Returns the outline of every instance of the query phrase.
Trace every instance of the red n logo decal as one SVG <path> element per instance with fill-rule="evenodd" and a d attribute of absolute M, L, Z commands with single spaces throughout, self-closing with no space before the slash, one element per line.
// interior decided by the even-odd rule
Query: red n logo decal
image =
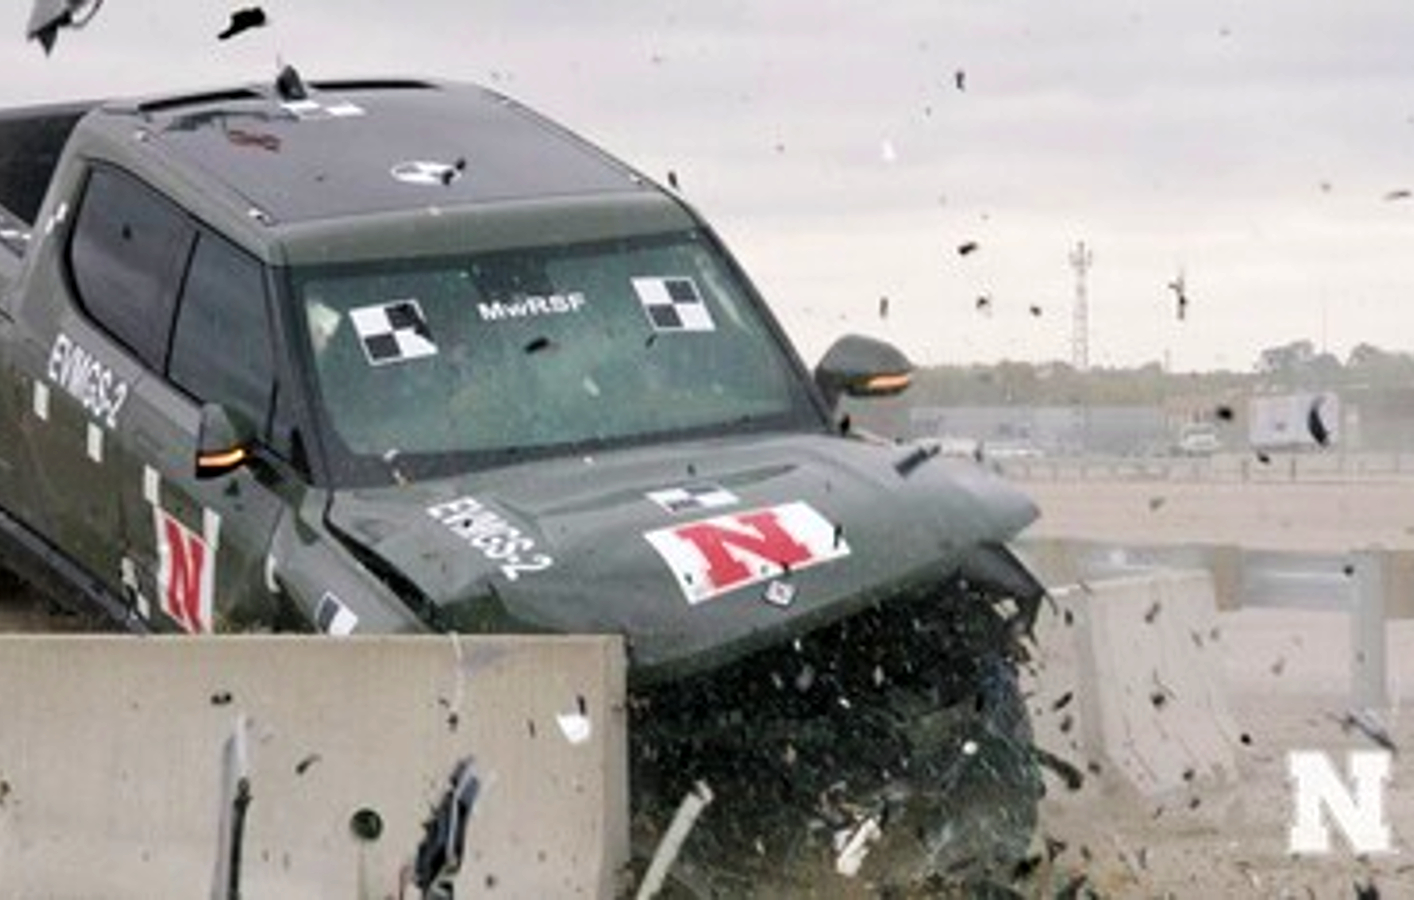
<path fill-rule="evenodd" d="M 797 501 L 769 508 L 714 518 L 650 532 L 644 536 L 666 563 L 689 603 L 696 604 L 727 592 L 823 562 L 849 556 L 850 550 L 839 529 L 806 503 Z"/>
<path fill-rule="evenodd" d="M 811 551 L 785 531 L 773 511 L 766 510 L 740 516 L 736 520 L 745 530 L 707 522 L 685 526 L 677 530 L 677 536 L 693 544 L 706 562 L 708 579 L 715 588 L 728 587 L 751 579 L 754 573 L 740 555 L 728 551 L 729 546 L 784 570 L 801 565 L 812 558 Z"/>
<path fill-rule="evenodd" d="M 211 549 L 207 542 L 164 511 L 157 509 L 155 513 L 159 562 L 158 587 L 164 612 L 188 632 L 203 633 L 211 631 L 212 593 Z"/>

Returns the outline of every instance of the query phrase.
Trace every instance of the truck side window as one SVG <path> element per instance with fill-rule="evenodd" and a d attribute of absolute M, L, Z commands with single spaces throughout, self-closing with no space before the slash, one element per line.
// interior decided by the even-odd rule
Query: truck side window
<path fill-rule="evenodd" d="M 195 249 L 177 313 L 168 373 L 171 381 L 200 401 L 220 403 L 255 426 L 262 438 L 267 432 L 274 379 L 271 333 L 262 267 L 256 260 L 213 234 L 202 233 Z"/>
<path fill-rule="evenodd" d="M 160 371 L 164 364 L 177 285 L 185 264 L 194 231 L 180 208 L 128 175 L 106 167 L 95 167 L 90 173 L 78 213 L 68 259 L 80 304 L 95 321 L 151 368 Z"/>

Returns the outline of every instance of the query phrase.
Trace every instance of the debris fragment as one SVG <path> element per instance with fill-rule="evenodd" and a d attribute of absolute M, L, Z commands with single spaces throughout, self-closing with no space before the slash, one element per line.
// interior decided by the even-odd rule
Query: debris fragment
<path fill-rule="evenodd" d="M 1270 464 L 1271 458 L 1269 454 L 1261 450 L 1256 450 L 1256 459 L 1263 465 Z"/>
<path fill-rule="evenodd" d="M 1312 438 L 1319 446 L 1324 447 L 1328 446 L 1331 436 L 1329 429 L 1321 415 L 1321 410 L 1325 399 L 1323 395 L 1319 395 L 1314 398 L 1307 414 L 1307 428 Z"/>
<path fill-rule="evenodd" d="M 1358 882 L 1353 883 L 1356 900 L 1379 900 L 1380 896 L 1380 892 L 1372 877 L 1363 885 Z"/>
<path fill-rule="evenodd" d="M 1217 406 L 1214 412 L 1215 416 L 1219 421 L 1228 422 L 1234 421 L 1235 417 L 1235 412 L 1232 406 L 1224 404 Z"/>
<path fill-rule="evenodd" d="M 967 75 L 966 71 L 962 69 L 957 69 L 954 73 L 953 79 L 956 90 L 965 92 Z"/>
<path fill-rule="evenodd" d="M 1157 619 L 1162 609 L 1162 604 L 1158 601 L 1154 601 L 1144 615 L 1144 620 L 1146 624 L 1152 625 Z"/>
<path fill-rule="evenodd" d="M 667 179 L 670 187 L 674 190 L 678 190 L 679 186 L 678 176 L 674 170 L 669 170 L 667 174 Z"/>
<path fill-rule="evenodd" d="M 212 706 L 222 706 L 229 705 L 232 701 L 232 694 L 228 691 L 221 690 L 213 693 L 210 697 L 210 702 Z"/>
<path fill-rule="evenodd" d="M 1414 192 L 1408 189 L 1401 189 L 1389 190 L 1384 196 L 1384 200 L 1389 201 L 1394 201 L 1408 199 L 1414 196 Z"/>
<path fill-rule="evenodd" d="M 1029 313 L 1034 317 L 1040 317 L 1043 312 L 1041 305 L 1033 304 L 1029 306 Z"/>
<path fill-rule="evenodd" d="M 975 309 L 986 314 L 990 314 L 992 307 L 992 301 L 990 295 L 979 295 L 975 301 Z"/>
<path fill-rule="evenodd" d="M 961 256 L 966 256 L 976 251 L 979 247 L 978 242 L 969 240 L 957 246 L 957 253 Z"/>
<path fill-rule="evenodd" d="M 466 826 L 473 812 L 480 788 L 480 783 L 474 772 L 472 761 L 469 757 L 456 764 L 449 780 L 449 787 L 423 826 L 423 838 L 416 851 L 413 880 L 426 897 L 452 897 L 453 881 L 463 860 Z"/>
<path fill-rule="evenodd" d="M 46 55 L 50 53 L 57 39 L 58 30 L 67 27 L 78 29 L 85 27 L 97 13 L 103 4 L 103 0 L 36 0 L 26 31 L 27 39 L 39 41 Z"/>
<path fill-rule="evenodd" d="M 1176 278 L 1168 284 L 1168 288 L 1174 292 L 1175 298 L 1177 320 L 1185 321 L 1188 302 L 1188 297 L 1186 293 L 1186 281 L 1184 273 L 1180 271 Z"/>
<path fill-rule="evenodd" d="M 1280 676 L 1283 674 L 1286 664 L 1286 658 L 1283 656 L 1277 658 L 1270 667 L 1270 670 L 1273 676 Z"/>
<path fill-rule="evenodd" d="M 941 445 L 931 445 L 919 446 L 894 464 L 895 471 L 902 477 L 907 477 L 920 466 L 938 454 L 941 449 Z"/>
<path fill-rule="evenodd" d="M 524 348 L 524 352 L 529 355 L 553 348 L 554 344 L 547 336 L 538 336 L 527 343 Z"/>
<path fill-rule="evenodd" d="M 1386 727 L 1369 711 L 1352 711 L 1346 713 L 1344 717 L 1338 720 L 1346 734 L 1353 729 L 1361 733 L 1382 748 L 1392 753 L 1398 753 L 1398 747 L 1390 736 Z"/>
<path fill-rule="evenodd" d="M 668 873 L 700 814 L 713 801 L 713 794 L 707 783 L 699 781 L 683 798 L 653 856 L 635 895 L 635 900 L 649 900 L 659 892 Z"/>
<path fill-rule="evenodd" d="M 1073 691 L 1067 691 L 1053 702 L 1051 707 L 1053 711 L 1059 711 L 1065 708 L 1073 699 L 1074 694 Z"/>
<path fill-rule="evenodd" d="M 1040 747 L 1034 745 L 1032 749 L 1037 762 L 1053 772 L 1064 783 L 1069 791 L 1079 791 L 1084 784 L 1084 775 L 1077 767 Z M 1098 766 L 1093 771 L 1098 775 Z"/>
<path fill-rule="evenodd" d="M 1155 512 L 1162 508 L 1166 501 L 1166 498 L 1162 496 L 1154 496 L 1149 498 L 1148 503 L 1148 507 L 1151 512 Z"/>
<path fill-rule="evenodd" d="M 231 14 L 229 23 L 225 29 L 217 35 L 219 40 L 225 41 L 245 31 L 265 26 L 269 22 L 263 9 L 257 6 L 238 9 Z"/>
<path fill-rule="evenodd" d="M 322 759 L 321 754 L 314 752 L 307 755 L 296 764 L 295 769 L 296 776 L 303 776 L 311 767 Z"/>
<path fill-rule="evenodd" d="M 878 309 L 878 314 L 881 319 L 887 319 L 889 311 L 889 299 L 886 295 L 879 298 Z"/>
<path fill-rule="evenodd" d="M 871 816 L 851 831 L 845 830 L 837 833 L 835 838 L 837 853 L 835 865 L 836 872 L 847 877 L 853 877 L 857 874 L 872 844 L 883 834 L 876 817 Z"/>

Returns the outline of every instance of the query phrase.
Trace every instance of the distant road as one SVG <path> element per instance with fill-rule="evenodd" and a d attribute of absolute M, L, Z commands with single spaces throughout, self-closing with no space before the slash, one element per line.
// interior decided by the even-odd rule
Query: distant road
<path fill-rule="evenodd" d="M 1382 481 L 1356 480 L 1310 483 L 1296 482 L 1180 481 L 1132 478 L 1119 480 L 1063 479 L 1014 479 L 1039 505 L 1042 517 L 1023 534 L 1030 538 L 1073 538 L 1132 545 L 1159 543 L 1231 543 L 1253 548 L 1315 552 L 1339 551 L 1380 546 L 1391 549 L 1414 549 L 1414 478 Z"/>

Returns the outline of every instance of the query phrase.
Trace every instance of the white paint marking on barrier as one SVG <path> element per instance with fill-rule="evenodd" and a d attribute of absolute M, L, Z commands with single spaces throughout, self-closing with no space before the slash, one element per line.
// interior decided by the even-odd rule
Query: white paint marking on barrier
<path fill-rule="evenodd" d="M 159 506 L 161 476 L 152 466 L 144 466 L 143 477 L 143 498 L 150 506 Z"/>
<path fill-rule="evenodd" d="M 36 417 L 42 421 L 49 421 L 49 401 L 50 395 L 48 385 L 41 381 L 35 381 L 33 387 L 33 411 Z"/>
<path fill-rule="evenodd" d="M 592 724 L 588 716 L 578 713 L 570 713 L 568 714 L 557 714 L 556 719 L 560 729 L 570 744 L 577 745 L 587 742 L 592 735 Z"/>

